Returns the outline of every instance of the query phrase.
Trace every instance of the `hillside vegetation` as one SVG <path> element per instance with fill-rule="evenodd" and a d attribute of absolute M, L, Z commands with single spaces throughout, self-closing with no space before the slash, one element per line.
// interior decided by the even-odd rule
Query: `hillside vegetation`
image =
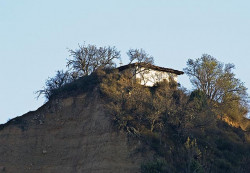
<path fill-rule="evenodd" d="M 126 132 L 128 136 L 140 140 L 142 144 L 136 149 L 141 153 L 154 152 L 149 158 L 145 153 L 145 161 L 141 166 L 141 172 L 145 173 L 150 172 L 249 172 L 250 168 L 250 137 L 248 132 L 236 127 L 231 126 L 219 117 L 209 103 L 205 94 L 199 90 L 193 91 L 190 95 L 183 88 L 178 88 L 177 84 L 173 82 L 165 82 L 159 83 L 153 87 L 146 87 L 138 84 L 131 79 L 131 74 L 122 74 L 115 70 L 98 70 L 90 75 L 79 79 L 56 90 L 51 94 L 51 99 L 67 97 L 70 95 L 77 95 L 83 92 L 89 92 L 93 91 L 99 93 L 107 113 L 112 120 L 114 129 Z"/>
<path fill-rule="evenodd" d="M 210 172 L 214 172 L 218 173 L 223 172 L 250 172 L 250 151 L 249 120 L 245 118 L 248 111 L 248 100 L 247 89 L 241 81 L 237 79 L 232 71 L 235 65 L 221 63 L 211 56 L 205 54 L 196 60 L 188 59 L 187 66 L 184 70 L 190 78 L 192 83 L 196 89 L 193 91 L 188 91 L 170 79 L 157 84 L 153 87 L 146 87 L 138 84 L 133 78 L 132 74 L 128 72 L 121 73 L 116 69 L 112 60 L 120 57 L 115 48 L 97 48 L 91 45 L 81 47 L 75 51 L 71 51 L 74 60 L 68 60 L 69 71 L 66 72 L 58 71 L 56 77 L 48 79 L 44 90 L 39 91 L 40 94 L 44 94 L 48 100 L 75 95 L 84 92 L 95 92 L 99 93 L 106 112 L 110 117 L 113 123 L 113 128 L 118 131 L 124 131 L 130 137 L 141 141 L 141 145 L 137 148 L 138 153 L 145 154 L 145 160 L 141 166 L 141 173 L 176 172 L 194 173 Z M 149 63 L 153 63 L 153 58 L 147 54 L 143 50 L 133 49 L 128 52 L 131 62 L 135 61 Z M 109 53 L 103 57 L 103 51 Z M 92 64 L 86 64 L 86 62 L 92 62 Z"/>

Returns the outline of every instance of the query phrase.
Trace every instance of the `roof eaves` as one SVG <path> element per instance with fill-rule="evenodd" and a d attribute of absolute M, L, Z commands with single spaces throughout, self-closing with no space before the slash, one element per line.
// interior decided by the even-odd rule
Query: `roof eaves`
<path fill-rule="evenodd" d="M 181 75 L 185 73 L 182 71 L 176 70 L 169 68 L 161 67 L 157 66 L 147 63 L 131 63 L 133 64 L 129 64 L 122 66 L 118 67 L 119 72 L 120 71 L 124 71 L 123 70 L 137 66 L 146 67 L 150 69 L 154 69 L 155 70 L 167 72 L 172 73 L 179 75 Z"/>

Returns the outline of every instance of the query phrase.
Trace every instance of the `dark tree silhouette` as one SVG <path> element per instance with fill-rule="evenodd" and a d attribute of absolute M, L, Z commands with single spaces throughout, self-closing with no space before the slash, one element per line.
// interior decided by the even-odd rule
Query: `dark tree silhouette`
<path fill-rule="evenodd" d="M 53 92 L 54 91 L 59 88 L 63 86 L 68 83 L 72 82 L 74 79 L 72 75 L 67 71 L 65 72 L 62 70 L 58 70 L 55 77 L 50 77 L 46 80 L 45 87 L 43 89 L 36 92 L 38 95 L 38 97 L 43 94 L 46 99 L 49 99 Z"/>
<path fill-rule="evenodd" d="M 109 47 L 111 46 L 105 47 L 98 47 L 94 45 L 79 45 L 79 48 L 75 50 L 69 50 L 70 54 L 72 57 L 72 59 L 68 59 L 67 65 L 70 69 L 75 75 L 75 76 L 80 77 L 89 75 L 93 72 L 99 68 L 114 67 L 115 65 L 114 60 L 116 59 L 120 59 L 120 52 L 114 47 Z"/>

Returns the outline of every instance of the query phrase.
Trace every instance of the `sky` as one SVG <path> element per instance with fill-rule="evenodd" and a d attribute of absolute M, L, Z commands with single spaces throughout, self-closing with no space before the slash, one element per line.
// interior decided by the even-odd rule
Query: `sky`
<path fill-rule="evenodd" d="M 154 57 L 156 65 L 181 70 L 186 67 L 186 60 L 199 58 L 204 53 L 211 55 L 223 63 L 234 63 L 236 67 L 234 71 L 239 79 L 244 82 L 246 87 L 250 89 L 250 80 L 248 72 L 250 61 L 250 0 L 244 0 L 121 0 L 27 0 L 0 0 L 0 75 L 1 79 L 0 90 L 0 124 L 4 123 L 10 119 L 36 109 L 46 102 L 44 98 L 36 99 L 34 92 L 42 88 L 47 78 L 54 76 L 57 70 L 65 69 L 66 61 L 69 57 L 68 49 L 77 49 L 79 44 L 94 44 L 98 46 L 114 46 L 121 51 L 123 65 L 129 61 L 125 53 L 131 48 L 143 48 L 146 52 Z M 178 78 L 181 85 L 189 89 L 192 87 L 187 76 L 183 75 Z"/>

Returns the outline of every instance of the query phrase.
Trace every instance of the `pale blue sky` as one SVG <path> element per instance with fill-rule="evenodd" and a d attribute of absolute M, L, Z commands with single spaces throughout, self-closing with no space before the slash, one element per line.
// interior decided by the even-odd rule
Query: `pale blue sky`
<path fill-rule="evenodd" d="M 0 0 L 0 73 L 1 77 L 0 94 L 0 123 L 4 123 L 9 119 L 23 114 L 31 110 L 35 110 L 44 103 L 44 99 L 35 100 L 34 91 L 41 89 L 48 76 L 53 76 L 56 70 L 64 69 L 68 55 L 67 48 L 75 49 L 80 44 L 85 43 L 100 46 L 116 46 L 122 53 L 123 63 L 127 62 L 126 51 L 131 48 L 142 48 L 155 57 L 156 65 L 182 70 L 186 65 L 187 58 L 198 58 L 204 53 L 209 54 L 226 63 L 230 62 L 236 65 L 235 73 L 245 84 L 250 89 L 249 67 L 250 59 L 250 0 L 244 0 L 122 0 L 25 0 Z M 183 86 L 191 88 L 187 77 L 183 76 L 178 79 Z"/>

